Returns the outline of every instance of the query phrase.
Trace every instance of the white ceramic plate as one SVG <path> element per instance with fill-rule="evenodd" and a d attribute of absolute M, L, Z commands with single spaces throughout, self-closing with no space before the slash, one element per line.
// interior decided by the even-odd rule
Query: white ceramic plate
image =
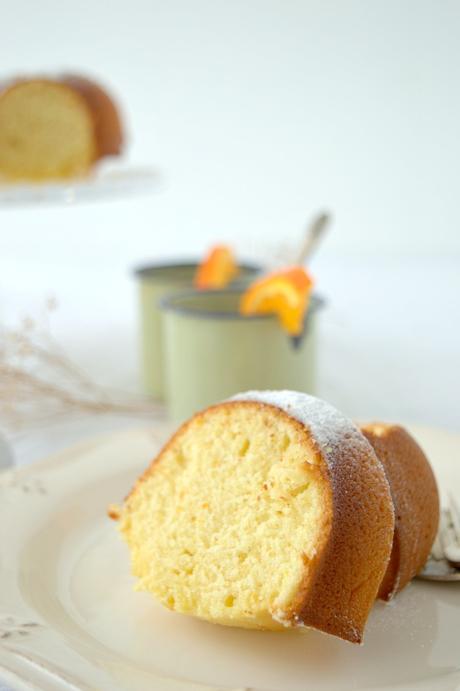
<path fill-rule="evenodd" d="M 71 205 L 102 200 L 116 200 L 127 195 L 151 193 L 159 188 L 161 181 L 159 173 L 153 169 L 128 166 L 124 164 L 113 164 L 109 167 L 100 167 L 87 177 L 61 181 L 37 183 L 10 183 L 0 180 L 0 205 L 15 206 L 26 206 L 43 204 L 62 205 Z"/>
<path fill-rule="evenodd" d="M 107 504 L 121 499 L 162 441 L 162 431 L 128 431 L 78 446 L 27 470 L 0 474 L 0 674 L 15 688 L 48 691 L 80 690 L 135 691 L 189 691 L 212 688 L 290 691 L 310 689 L 460 689 L 460 589 L 457 584 L 442 584 L 414 581 L 389 605 L 377 603 L 368 623 L 363 646 L 356 646 L 314 631 L 280 633 L 247 631 L 216 626 L 164 610 L 146 593 L 133 593 L 127 550 L 105 513 Z M 415 433 L 432 459 L 441 486 L 460 489 L 460 437 L 435 430 L 419 430 Z"/>

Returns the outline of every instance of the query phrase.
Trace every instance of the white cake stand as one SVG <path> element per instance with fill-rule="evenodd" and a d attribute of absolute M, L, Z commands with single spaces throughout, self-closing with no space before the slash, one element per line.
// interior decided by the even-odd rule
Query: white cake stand
<path fill-rule="evenodd" d="M 120 164 L 96 168 L 89 176 L 70 180 L 36 183 L 13 183 L 0 179 L 0 207 L 17 207 L 46 204 L 59 205 L 68 205 L 109 200 L 116 200 L 130 195 L 149 194 L 158 190 L 161 184 L 161 176 L 157 170 L 149 167 L 138 167 Z"/>

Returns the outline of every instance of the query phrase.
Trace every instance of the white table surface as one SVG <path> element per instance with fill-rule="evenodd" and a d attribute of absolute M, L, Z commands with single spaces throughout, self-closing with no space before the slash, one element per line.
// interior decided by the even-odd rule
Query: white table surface
<path fill-rule="evenodd" d="M 328 400 L 352 418 L 379 419 L 441 427 L 460 432 L 458 397 L 460 381 L 460 258 L 456 256 L 421 257 L 411 256 L 341 256 L 319 253 L 312 266 L 319 292 L 325 296 L 328 304 L 321 316 L 318 351 L 318 395 Z M 128 267 L 107 264 L 76 266 L 66 257 L 57 267 L 55 261 L 37 267 L 32 257 L 24 257 L 19 273 L 12 257 L 3 255 L 0 259 L 0 321 L 12 324 L 25 315 L 37 316 L 46 297 L 51 292 L 58 298 L 59 308 L 51 317 L 52 333 L 71 358 L 81 366 L 98 382 L 129 391 L 140 391 L 138 347 L 136 286 Z M 143 420 L 105 416 L 82 416 L 49 426 L 24 430 L 10 437 L 18 464 L 22 465 L 36 460 L 83 438 L 125 425 L 143 424 Z M 52 291 L 44 289 L 47 284 L 53 286 Z"/>
<path fill-rule="evenodd" d="M 318 395 L 328 400 L 350 416 L 367 419 L 377 418 L 443 427 L 459 431 L 458 391 L 460 384 L 460 255 L 423 256 L 337 255 L 321 251 L 313 262 L 312 271 L 316 279 L 317 291 L 326 297 L 328 304 L 321 317 L 318 354 Z M 46 297 L 53 293 L 60 307 L 51 317 L 52 333 L 68 354 L 98 382 L 122 389 L 139 390 L 136 285 L 131 275 L 132 264 L 121 264 L 109 255 L 105 261 L 92 261 L 90 255 L 75 262 L 67 255 L 35 263 L 33 256 L 22 256 L 19 272 L 16 255 L 0 254 L 0 322 L 15 323 L 25 315 L 37 317 Z M 39 452 L 48 453 L 45 442 Z"/>

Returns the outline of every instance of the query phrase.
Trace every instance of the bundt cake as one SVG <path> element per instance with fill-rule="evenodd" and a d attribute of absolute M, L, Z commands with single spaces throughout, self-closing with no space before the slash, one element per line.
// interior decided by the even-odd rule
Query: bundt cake
<path fill-rule="evenodd" d="M 394 511 L 388 480 L 374 449 L 354 424 L 325 402 L 305 394 L 287 391 L 246 393 L 197 414 L 177 431 L 140 478 L 120 509 L 112 507 L 108 514 L 119 519 L 119 528 L 129 546 L 138 589 L 149 591 L 168 608 L 224 625 L 274 630 L 286 627 L 312 627 L 356 643 L 362 640 L 364 626 L 386 570 L 392 547 L 394 528 Z"/>
<path fill-rule="evenodd" d="M 399 426 L 380 423 L 373 423 L 361 427 L 361 431 L 371 444 L 383 465 L 390 485 L 395 511 L 395 532 L 390 560 L 378 594 L 381 599 L 389 600 L 407 584 L 422 568 L 426 562 L 436 535 L 439 519 L 439 500 L 436 482 L 428 460 L 419 446 L 406 430 Z"/>
<path fill-rule="evenodd" d="M 56 79 L 44 78 L 19 79 L 4 85 L 0 90 L 0 176 L 12 180 L 40 180 L 65 178 L 84 175 L 96 161 L 105 156 L 120 154 L 123 140 L 122 127 L 117 108 L 105 90 L 92 81 L 78 76 L 67 75 Z"/>

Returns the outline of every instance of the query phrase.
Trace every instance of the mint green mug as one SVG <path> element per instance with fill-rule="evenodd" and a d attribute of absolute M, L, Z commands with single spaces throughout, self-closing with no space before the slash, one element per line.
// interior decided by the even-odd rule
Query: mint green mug
<path fill-rule="evenodd" d="M 164 391 L 162 329 L 162 315 L 158 306 L 161 299 L 166 295 L 193 288 L 193 280 L 198 266 L 197 262 L 183 262 L 181 263 L 161 263 L 144 266 L 135 270 L 135 274 L 138 279 L 139 288 L 140 330 L 142 365 L 142 376 L 144 389 L 147 393 L 160 399 L 164 399 Z M 235 283 L 244 282 L 254 278 L 259 272 L 260 268 L 254 265 L 242 264 Z"/>
<path fill-rule="evenodd" d="M 302 336 L 294 339 L 285 333 L 274 315 L 241 316 L 238 309 L 241 289 L 221 291 L 190 291 L 167 296 L 159 303 L 163 313 L 163 341 L 167 408 L 174 421 L 182 421 L 200 409 L 247 389 L 291 389 L 313 393 L 315 389 L 315 350 L 317 313 L 324 301 L 313 296 Z"/>

